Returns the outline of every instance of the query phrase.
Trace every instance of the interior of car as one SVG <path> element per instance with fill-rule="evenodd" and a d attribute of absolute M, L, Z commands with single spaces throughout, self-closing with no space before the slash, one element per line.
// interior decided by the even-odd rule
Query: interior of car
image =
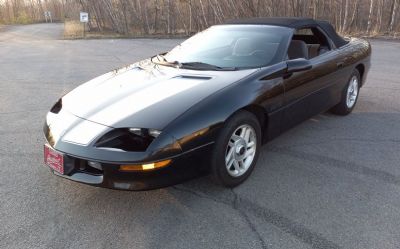
<path fill-rule="evenodd" d="M 305 29 L 300 29 L 296 31 L 289 46 L 288 53 L 288 59 L 294 59 L 301 58 L 310 59 L 314 58 L 327 52 L 331 49 L 331 47 L 327 38 L 318 28 L 303 28 Z"/>
<path fill-rule="evenodd" d="M 203 50 L 198 56 L 204 61 L 210 62 L 212 64 L 220 65 L 228 67 L 230 66 L 241 67 L 255 67 L 267 65 L 276 57 L 279 50 L 280 40 L 276 40 L 276 38 L 261 33 L 256 35 L 249 36 L 245 34 L 236 37 L 232 37 L 228 44 L 224 44 L 224 46 L 213 49 Z"/>

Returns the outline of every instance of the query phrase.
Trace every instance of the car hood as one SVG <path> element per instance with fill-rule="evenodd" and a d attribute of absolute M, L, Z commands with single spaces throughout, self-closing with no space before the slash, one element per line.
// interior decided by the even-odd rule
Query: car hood
<path fill-rule="evenodd" d="M 168 124 L 192 106 L 213 93 L 255 72 L 256 69 L 233 71 L 203 71 L 187 70 L 153 64 L 149 59 L 141 62 L 113 71 L 92 80 L 76 88 L 62 98 L 62 108 L 76 116 L 100 124 L 116 128 L 129 127 L 163 129 Z"/>

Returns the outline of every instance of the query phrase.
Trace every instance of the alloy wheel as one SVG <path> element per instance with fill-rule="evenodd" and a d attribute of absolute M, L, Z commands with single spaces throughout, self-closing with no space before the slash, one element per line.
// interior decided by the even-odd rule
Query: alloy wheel
<path fill-rule="evenodd" d="M 257 143 L 257 139 L 255 131 L 250 125 L 245 124 L 237 128 L 233 133 L 229 141 L 226 149 L 225 158 L 225 162 L 226 168 L 229 174 L 233 177 L 239 177 L 246 173 L 253 161 L 255 156 Z"/>
<path fill-rule="evenodd" d="M 346 104 L 348 108 L 352 108 L 354 106 L 357 99 L 359 89 L 358 82 L 358 78 L 355 76 L 353 76 L 350 81 L 347 91 L 347 93 Z"/>

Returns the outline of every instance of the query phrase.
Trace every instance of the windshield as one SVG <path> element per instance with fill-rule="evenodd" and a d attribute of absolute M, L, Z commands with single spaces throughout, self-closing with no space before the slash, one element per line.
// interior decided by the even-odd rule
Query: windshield
<path fill-rule="evenodd" d="M 158 57 L 159 62 L 161 59 L 172 65 L 184 67 L 187 65 L 192 69 L 199 69 L 203 68 L 210 69 L 221 69 L 258 68 L 274 64 L 283 60 L 285 50 L 289 40 L 292 30 L 288 28 L 282 27 L 262 25 L 222 25 L 218 26 L 214 26 L 199 33 L 185 41 L 166 54 L 162 58 Z"/>

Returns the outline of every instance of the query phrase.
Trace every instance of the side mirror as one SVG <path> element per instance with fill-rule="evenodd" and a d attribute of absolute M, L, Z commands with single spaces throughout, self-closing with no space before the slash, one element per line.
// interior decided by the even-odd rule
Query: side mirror
<path fill-rule="evenodd" d="M 292 73 L 297 72 L 304 71 L 308 70 L 312 68 L 312 65 L 310 61 L 306 59 L 302 58 L 297 58 L 299 59 L 288 60 L 287 63 L 287 73 Z"/>

